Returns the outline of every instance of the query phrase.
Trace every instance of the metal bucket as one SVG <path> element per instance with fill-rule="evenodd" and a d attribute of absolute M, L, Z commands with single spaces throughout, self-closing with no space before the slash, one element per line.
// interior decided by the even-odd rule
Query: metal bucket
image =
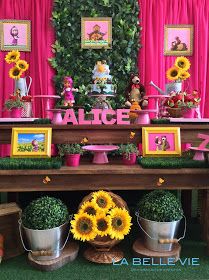
<path fill-rule="evenodd" d="M 182 82 L 175 82 L 171 83 L 168 83 L 165 85 L 166 89 L 166 94 L 168 95 L 173 91 L 178 92 L 182 91 Z"/>
<path fill-rule="evenodd" d="M 19 227 L 20 235 L 24 249 L 27 251 L 31 252 L 32 255 L 34 259 L 39 260 L 45 261 L 47 260 L 51 260 L 59 257 L 67 242 L 69 234 L 69 221 L 64 224 L 58 227 L 50 229 L 44 230 L 36 230 L 27 228 L 23 226 L 21 221 L 19 221 Z M 25 245 L 22 237 L 22 233 L 21 230 L 24 229 L 24 232 L 30 249 L 27 249 Z"/>
<path fill-rule="evenodd" d="M 179 226 L 181 220 L 169 222 L 158 222 L 145 219 L 141 217 L 136 213 L 138 223 L 143 232 L 144 246 L 150 250 L 160 252 L 171 251 L 172 249 L 173 243 L 177 242 L 185 237 L 186 227 L 186 218 L 185 220 L 185 224 L 184 233 L 182 237 L 178 239 L 174 239 L 176 238 Z"/>

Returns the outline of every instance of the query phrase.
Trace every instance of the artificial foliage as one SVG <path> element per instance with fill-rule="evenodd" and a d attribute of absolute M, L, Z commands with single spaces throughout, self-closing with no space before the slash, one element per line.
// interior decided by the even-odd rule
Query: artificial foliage
<path fill-rule="evenodd" d="M 183 212 L 182 207 L 180 202 L 175 195 L 168 191 L 164 190 L 155 190 L 143 196 L 143 197 L 139 202 L 137 206 L 137 210 L 140 217 L 153 221 L 162 222 L 168 222 L 180 220 L 183 216 Z"/>
<path fill-rule="evenodd" d="M 172 169 L 181 168 L 202 168 L 209 167 L 208 162 L 206 161 L 196 161 L 189 157 L 154 157 L 156 158 L 150 157 L 146 157 L 142 158 L 138 158 L 138 163 L 144 168 L 154 168 L 158 169 L 163 168 L 168 169 L 168 168 Z"/>
<path fill-rule="evenodd" d="M 25 227 L 32 229 L 42 230 L 54 228 L 59 226 L 63 224 L 69 220 L 69 216 L 67 206 L 59 199 L 53 197 L 45 196 L 32 201 L 24 210 L 22 216 L 22 222 Z"/>
<path fill-rule="evenodd" d="M 62 165 L 62 160 L 58 157 L 54 157 L 52 158 L 0 158 L 0 170 L 7 170 L 26 169 L 59 169 Z"/>
<path fill-rule="evenodd" d="M 137 0 L 100 0 L 96 1 L 88 0 L 54 0 L 54 9 L 52 15 L 52 19 L 56 34 L 56 41 L 52 46 L 55 57 L 49 59 L 52 66 L 56 71 L 55 82 L 57 94 L 61 94 L 63 86 L 62 82 L 64 76 L 72 76 L 74 81 L 74 87 L 79 88 L 79 93 L 75 94 L 76 105 L 82 106 L 88 111 L 91 109 L 92 101 L 88 96 L 88 86 L 91 80 L 93 69 L 96 61 L 105 59 L 110 66 L 111 74 L 114 78 L 113 83 L 117 85 L 117 97 L 111 101 L 113 108 L 118 108 L 124 105 L 125 101 L 125 91 L 129 78 L 131 72 L 137 72 L 137 56 L 140 45 L 139 40 L 139 35 L 140 29 L 138 20 L 139 8 Z M 112 17 L 113 26 L 112 33 L 113 40 L 112 49 L 81 49 L 81 17 Z"/>
<path fill-rule="evenodd" d="M 129 144 L 121 144 L 119 149 L 119 153 L 122 155 L 125 155 L 126 158 L 130 158 L 130 154 L 134 154 L 133 153 L 137 155 L 139 154 L 138 148 L 137 148 L 136 144 L 132 143 L 127 143 Z"/>
<path fill-rule="evenodd" d="M 63 156 L 69 154 L 83 154 L 84 150 L 83 152 L 82 145 L 77 143 L 73 143 L 71 144 L 59 144 L 57 145 L 58 151 L 60 156 Z"/>

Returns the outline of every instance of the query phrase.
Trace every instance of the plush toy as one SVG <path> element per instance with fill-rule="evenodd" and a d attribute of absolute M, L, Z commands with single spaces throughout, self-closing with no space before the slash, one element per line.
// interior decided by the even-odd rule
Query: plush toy
<path fill-rule="evenodd" d="M 143 109 L 148 105 L 148 101 L 144 98 L 145 96 L 145 87 L 140 83 L 140 79 L 138 75 L 139 74 L 131 74 L 130 81 L 128 86 L 126 90 L 126 98 L 127 100 L 125 104 L 127 107 L 131 107 L 132 102 L 134 101 L 138 102 L 139 106 Z"/>
<path fill-rule="evenodd" d="M 64 96 L 64 106 L 68 106 L 73 107 L 73 105 L 75 102 L 73 92 L 78 92 L 78 89 L 73 88 L 73 81 L 71 77 L 64 77 L 64 89 L 62 93 L 60 94 Z"/>

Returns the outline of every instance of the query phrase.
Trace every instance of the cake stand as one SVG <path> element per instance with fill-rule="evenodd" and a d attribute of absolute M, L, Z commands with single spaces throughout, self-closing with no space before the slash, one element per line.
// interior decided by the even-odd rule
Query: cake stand
<path fill-rule="evenodd" d="M 47 111 L 52 113 L 53 115 L 51 123 L 54 124 L 61 125 L 63 120 L 62 117 L 62 113 L 67 111 L 64 109 L 48 109 Z"/>
<path fill-rule="evenodd" d="M 204 153 L 209 153 L 209 149 L 205 148 L 197 147 L 191 147 L 188 149 L 195 151 L 195 153 L 193 159 L 194 160 L 200 161 L 204 161 L 205 159 Z"/>
<path fill-rule="evenodd" d="M 163 99 L 170 97 L 170 95 L 147 95 L 146 97 L 149 99 L 153 99 L 155 100 L 156 112 L 157 110 L 156 115 L 156 117 L 157 119 L 163 117 L 163 113 L 164 107 L 162 104 Z"/>
<path fill-rule="evenodd" d="M 107 153 L 108 152 L 116 150 L 120 149 L 118 148 L 120 147 L 113 145 L 88 145 L 81 148 L 84 150 L 89 151 L 94 153 L 93 163 L 98 164 L 105 164 L 109 162 L 108 160 Z"/>
<path fill-rule="evenodd" d="M 45 107 L 45 113 L 44 117 L 51 119 L 53 118 L 52 114 L 49 111 L 49 110 L 54 108 L 55 101 L 56 99 L 60 99 L 61 97 L 57 95 L 37 95 L 32 98 L 41 98 L 43 100 Z"/>
<path fill-rule="evenodd" d="M 137 124 L 150 124 L 150 118 L 149 113 L 157 113 L 157 110 L 153 109 L 148 110 L 150 109 L 145 110 L 143 109 L 141 110 L 133 110 L 129 111 L 132 113 L 136 113 L 138 115 L 137 118 L 135 122 Z"/>

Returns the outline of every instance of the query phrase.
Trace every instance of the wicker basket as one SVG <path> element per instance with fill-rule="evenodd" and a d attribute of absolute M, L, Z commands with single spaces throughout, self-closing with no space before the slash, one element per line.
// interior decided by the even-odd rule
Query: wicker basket
<path fill-rule="evenodd" d="M 98 263 L 112 263 L 114 257 L 115 261 L 119 261 L 123 258 L 123 254 L 120 249 L 116 248 L 117 249 L 111 249 L 120 242 L 120 240 L 112 239 L 108 236 L 104 236 L 104 237 L 97 236 L 94 240 L 87 242 L 93 246 L 93 248 L 87 249 L 84 254 L 84 257 L 90 261 Z M 111 197 L 112 197 L 113 201 L 117 207 L 122 208 L 129 210 L 127 205 L 125 201 L 119 196 L 111 192 L 108 192 Z M 93 193 L 91 193 L 85 197 L 84 198 L 80 204 L 79 209 L 83 203 L 91 200 L 92 198 Z"/>
<path fill-rule="evenodd" d="M 167 107 L 167 112 L 168 112 L 170 117 L 175 118 L 181 118 L 183 114 L 182 108 L 171 108 Z"/>

